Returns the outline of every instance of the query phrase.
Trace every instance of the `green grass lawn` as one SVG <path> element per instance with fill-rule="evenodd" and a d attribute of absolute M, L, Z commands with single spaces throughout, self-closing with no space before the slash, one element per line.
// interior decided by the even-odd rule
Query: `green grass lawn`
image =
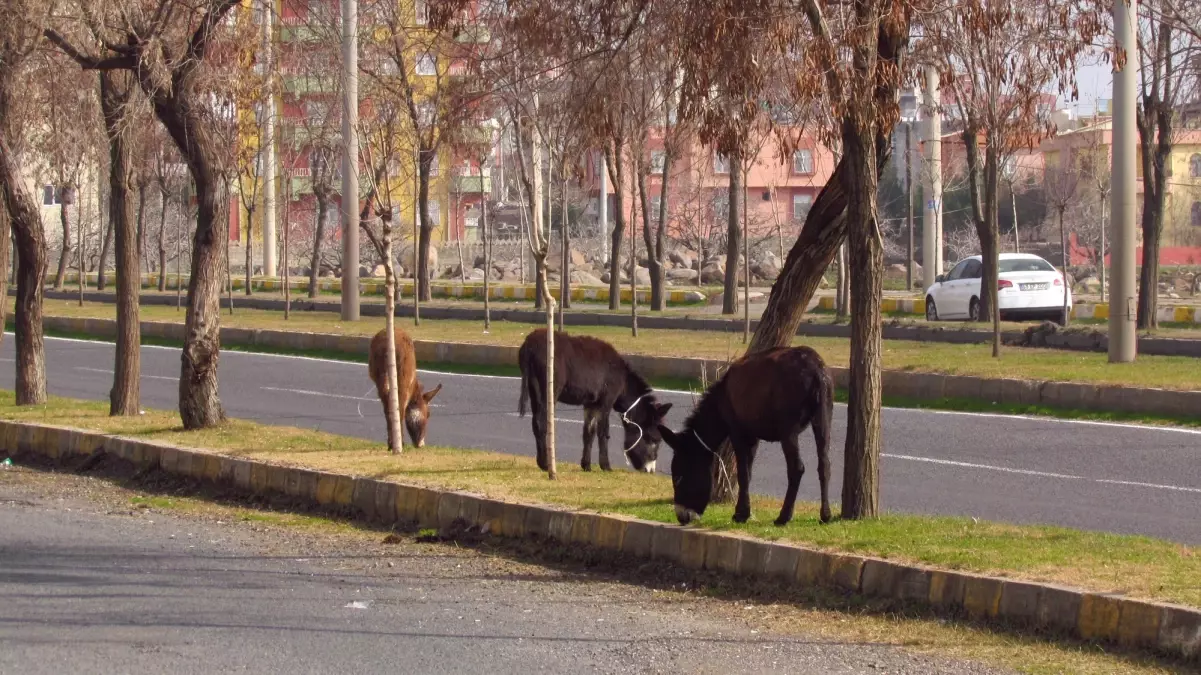
<path fill-rule="evenodd" d="M 1196 389 L 1201 381 L 1201 360 L 1187 357 L 1143 356 L 1134 364 L 1108 364 L 1107 354 L 1031 348 L 1005 348 L 1001 359 L 992 359 L 989 345 L 960 345 L 896 340 L 884 342 L 884 368 L 918 372 L 1081 382 L 1175 389 Z M 593 335 L 611 342 L 619 351 L 642 354 L 688 356 L 717 360 L 733 360 L 744 352 L 741 333 L 640 329 L 638 338 L 632 337 L 627 327 L 568 327 L 570 333 Z M 370 336 L 383 327 L 383 317 L 369 317 L 359 322 L 345 323 L 336 314 L 324 312 L 293 312 L 290 320 L 284 321 L 282 312 L 236 308 L 233 315 L 223 311 L 221 322 L 224 326 Z M 424 319 L 418 327 L 408 318 L 397 322 L 416 339 L 507 345 L 516 345 L 536 326 L 524 323 L 494 322 L 489 333 L 483 333 L 482 322 Z M 81 308 L 76 301 L 45 300 L 45 315 L 115 318 L 115 306 L 104 303 L 86 303 Z M 820 352 L 830 366 L 847 366 L 850 354 L 849 338 L 798 337 L 793 343 L 809 345 Z M 183 322 L 183 312 L 172 307 L 142 306 L 141 320 Z"/>
<path fill-rule="evenodd" d="M 433 447 L 416 450 L 408 446 L 402 456 L 388 456 L 382 444 L 308 430 L 270 426 L 235 420 L 216 428 L 195 432 L 182 432 L 176 413 L 152 411 L 135 418 L 109 418 L 106 404 L 54 398 L 45 406 L 14 407 L 12 392 L 0 392 L 0 418 L 61 425 L 156 440 L 271 462 L 475 492 L 498 498 L 566 506 L 674 523 L 668 477 L 622 471 L 583 473 L 575 463 L 579 449 L 570 440 L 559 464 L 560 479 L 549 482 L 529 458 L 489 452 Z M 783 529 L 770 524 L 780 509 L 778 499 L 756 496 L 753 521 L 741 526 L 731 522 L 732 507 L 716 505 L 704 514 L 703 525 L 716 529 L 741 531 L 765 539 L 792 541 L 829 550 L 860 553 L 948 568 L 1068 584 L 1095 590 L 1201 606 L 1201 552 L 1192 547 L 1150 538 L 1079 531 L 1060 527 L 1011 525 L 965 518 L 889 515 L 870 521 L 818 525 L 816 503 L 799 503 L 795 520 Z"/>

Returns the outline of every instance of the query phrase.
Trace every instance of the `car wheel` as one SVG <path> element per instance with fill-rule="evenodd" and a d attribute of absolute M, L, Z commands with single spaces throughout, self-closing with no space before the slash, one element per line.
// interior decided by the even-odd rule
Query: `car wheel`
<path fill-rule="evenodd" d="M 980 311 L 979 300 L 976 298 L 972 298 L 969 305 L 969 321 L 976 322 L 980 321 Z"/>
<path fill-rule="evenodd" d="M 927 321 L 932 322 L 939 321 L 938 313 L 936 304 L 933 298 L 929 296 L 927 296 L 925 304 L 925 316 Z"/>

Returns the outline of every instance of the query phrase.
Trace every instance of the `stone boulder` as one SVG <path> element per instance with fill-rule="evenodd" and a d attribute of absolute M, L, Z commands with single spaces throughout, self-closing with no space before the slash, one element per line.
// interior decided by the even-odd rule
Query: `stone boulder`
<path fill-rule="evenodd" d="M 572 284 L 584 286 L 604 286 L 602 279 L 587 271 L 573 269 L 570 275 Z"/>
<path fill-rule="evenodd" d="M 698 272 L 695 270 L 684 268 L 679 268 L 666 271 L 666 278 L 673 281 L 695 281 L 698 276 Z"/>
<path fill-rule="evenodd" d="M 725 278 L 725 266 L 724 262 L 712 262 L 707 264 L 700 272 L 702 283 L 723 283 Z"/>
<path fill-rule="evenodd" d="M 469 279 L 475 281 L 480 281 L 484 280 L 485 276 L 485 271 L 481 268 L 475 268 L 470 271 Z"/>
<path fill-rule="evenodd" d="M 381 279 L 386 278 L 386 272 L 385 265 L 381 264 L 377 264 L 374 268 L 371 273 L 371 277 Z"/>

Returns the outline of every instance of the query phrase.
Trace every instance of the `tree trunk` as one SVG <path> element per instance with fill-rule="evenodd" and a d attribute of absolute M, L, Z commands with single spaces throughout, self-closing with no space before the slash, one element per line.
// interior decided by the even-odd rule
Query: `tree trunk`
<path fill-rule="evenodd" d="M 0 305 L 0 326 L 7 326 L 8 296 L 11 248 L 11 220 L 4 195 L 5 190 L 0 190 L 0 298 L 6 299 Z M 4 331 L 0 329 L 0 344 L 2 344 Z"/>
<path fill-rule="evenodd" d="M 624 189 L 623 143 L 619 138 L 615 142 L 615 149 L 611 149 L 606 143 L 605 151 L 608 170 L 614 174 L 612 182 L 615 198 L 615 206 L 613 210 L 614 226 L 611 235 L 611 248 L 612 254 L 610 262 L 609 305 L 609 310 L 617 310 L 620 306 L 620 292 L 621 254 L 625 225 L 624 201 L 623 197 Z M 607 199 L 607 194 L 601 197 Z"/>
<path fill-rule="evenodd" d="M 659 211 L 657 218 L 655 240 L 653 249 L 648 242 L 648 249 L 652 264 L 650 269 L 652 282 L 652 311 L 662 311 L 666 310 L 665 273 L 665 233 L 667 228 L 669 211 L 669 181 L 673 152 L 670 147 L 666 147 L 664 154 L 664 163 L 661 175 L 661 186 Z M 698 282 L 700 272 L 698 263 Z"/>
<path fill-rule="evenodd" d="M 1161 156 L 1160 147 L 1163 143 L 1164 131 L 1161 125 L 1159 129 L 1160 143 L 1153 145 L 1149 138 L 1141 139 L 1142 151 L 1143 176 L 1151 178 L 1144 182 L 1141 230 L 1142 238 L 1142 255 L 1137 312 L 1137 327 L 1141 330 L 1152 330 L 1158 328 L 1158 293 L 1159 263 L 1163 224 L 1163 216 L 1166 203 L 1166 179 L 1167 153 Z"/>
<path fill-rule="evenodd" d="M 561 234 L 563 253 L 561 288 L 559 304 L 560 318 L 560 329 L 563 330 L 563 313 L 565 309 L 571 307 L 571 241 L 569 233 L 570 221 L 568 199 L 568 180 L 565 172 L 562 183 Z"/>
<path fill-rule="evenodd" d="M 254 268 L 253 263 L 253 238 L 252 234 L 253 226 L 254 209 L 252 208 L 247 210 L 246 226 L 245 271 L 245 285 L 244 294 L 248 296 L 253 294 L 252 285 Z"/>
<path fill-rule="evenodd" d="M 729 161 L 728 219 L 727 228 L 726 263 L 722 315 L 734 315 L 738 308 L 737 287 L 740 250 L 740 203 L 742 199 L 742 153 L 740 148 L 730 154 Z"/>
<path fill-rule="evenodd" d="M 391 213 L 384 214 L 383 240 L 385 273 L 386 367 L 388 390 L 386 401 L 386 421 L 388 429 L 389 451 L 394 454 L 401 454 L 403 447 L 403 429 L 401 423 L 399 400 L 399 385 L 397 377 L 397 358 L 395 340 L 395 291 L 396 279 L 392 251 L 392 232 Z"/>
<path fill-rule="evenodd" d="M 140 275 L 137 230 L 132 211 L 130 188 L 131 129 L 124 115 L 131 98 L 131 85 L 124 73 L 101 72 L 101 102 L 109 145 L 109 218 L 116 239 L 117 333 L 113 384 L 110 394 L 110 416 L 137 416 L 140 410 L 140 338 L 139 305 Z M 143 190 L 138 201 L 144 205 Z"/>
<path fill-rule="evenodd" d="M 160 192 L 161 202 L 160 225 L 158 236 L 158 282 L 157 287 L 159 292 L 165 292 L 167 287 L 166 285 L 167 275 L 167 250 L 166 235 L 168 200 L 166 192 Z"/>
<path fill-rule="evenodd" d="M 139 261 L 144 261 L 148 258 L 145 254 L 145 234 L 144 227 L 146 195 L 146 188 L 145 184 L 138 184 L 138 198 L 136 220 L 136 244 Z M 142 271 L 140 267 L 138 271 L 140 275 Z M 140 287 L 140 276 L 139 277 L 139 289 Z"/>
<path fill-rule="evenodd" d="M 994 221 L 990 222 L 989 214 L 996 211 L 990 211 L 987 205 L 990 190 L 989 169 L 985 166 L 982 174 L 979 155 L 977 126 L 969 124 L 962 133 L 967 163 L 971 219 L 980 244 L 983 270 L 978 298 L 978 321 L 990 321 L 995 304 L 994 295 L 989 289 L 990 282 L 995 289 L 997 274 L 997 245 L 995 234 Z M 989 147 L 985 153 L 991 156 L 994 151 Z"/>
<path fill-rule="evenodd" d="M 842 177 L 849 169 L 845 155 L 837 165 L 832 175 L 818 195 L 773 287 L 749 350 L 753 352 L 791 344 L 808 305 L 846 235 L 846 223 L 845 212 L 847 200 Z"/>
<path fill-rule="evenodd" d="M 102 224 L 104 235 L 97 268 L 98 279 L 97 286 L 97 291 L 104 291 L 107 285 L 107 262 L 113 238 L 113 225 L 106 216 Z M 111 211 L 111 207 L 102 208 L 102 213 L 106 214 Z M 113 199 L 109 193 L 106 203 Z"/>
<path fill-rule="evenodd" d="M 632 215 L 631 213 L 630 234 L 630 268 L 631 312 L 631 328 L 633 337 L 638 337 L 638 325 L 637 321 L 638 315 L 637 278 L 637 260 L 636 244 L 637 240 L 636 231 L 638 219 L 638 204 L 634 203 Z M 643 208 L 643 217 L 646 217 L 645 208 Z"/>
<path fill-rule="evenodd" d="M 556 401 L 555 390 L 555 358 L 554 301 L 549 292 L 549 287 L 546 282 L 545 253 L 537 260 L 538 274 L 542 281 L 542 286 L 545 291 L 545 296 L 547 333 L 546 378 L 547 387 L 544 391 L 547 421 L 546 431 L 547 469 L 549 479 L 554 481 L 557 477 L 556 422 L 555 413 Z"/>
<path fill-rule="evenodd" d="M 0 128 L 0 190 L 13 234 L 17 254 L 16 273 L 15 326 L 16 354 L 15 401 L 17 405 L 33 405 L 46 403 L 46 378 L 43 336 L 43 286 L 47 264 L 45 236 L 38 206 L 34 198 L 28 191 L 6 128 Z M 17 84 L 13 64 L 0 64 L 0 120 L 8 127 Z M 2 300 L 7 304 L 6 294 Z"/>
<path fill-rule="evenodd" d="M 986 149 L 985 172 L 985 198 L 984 211 L 987 233 L 987 243 L 982 250 L 982 256 L 985 261 L 982 282 L 981 297 L 987 296 L 993 329 L 992 357 L 999 358 L 1001 345 L 999 297 L 999 255 L 1000 251 L 998 194 L 999 190 L 999 154 L 995 138 L 990 132 Z"/>
<path fill-rule="evenodd" d="M 481 190 L 481 230 L 483 238 L 484 269 L 485 273 L 483 285 L 484 289 L 484 329 L 485 333 L 489 332 L 491 323 L 490 310 L 490 278 L 492 271 L 491 239 L 487 217 L 487 198 Z"/>
<path fill-rule="evenodd" d="M 1068 239 L 1066 231 L 1064 214 L 1067 206 L 1061 203 L 1057 209 L 1061 242 L 1063 285 L 1064 290 L 1062 308 L 1064 325 L 1066 326 L 1070 319 L 1070 307 L 1068 299 L 1070 286 L 1070 279 L 1068 270 L 1070 253 L 1068 247 Z"/>
<path fill-rule="evenodd" d="M 318 210 L 316 218 L 315 237 L 310 268 L 308 291 L 308 298 L 316 298 L 318 294 L 318 279 L 321 259 L 320 254 L 323 239 L 326 226 L 328 206 L 328 195 L 321 191 L 317 191 L 315 195 Z"/>
<path fill-rule="evenodd" d="M 836 320 L 840 322 L 846 320 L 849 309 L 849 281 L 846 257 L 846 246 L 844 244 L 838 247 L 836 262 L 837 263 L 836 296 L 835 302 L 836 312 Z"/>
<path fill-rule="evenodd" d="M 62 188 L 62 195 L 60 213 L 60 221 L 62 229 L 62 242 L 54 286 L 55 291 L 62 291 L 65 285 L 65 277 L 69 261 L 69 256 L 71 248 L 70 221 L 70 205 L 76 201 L 68 196 L 69 192 L 73 193 L 75 189 L 73 185 L 65 184 Z"/>
<path fill-rule="evenodd" d="M 662 207 L 659 214 L 653 214 L 650 208 L 645 172 L 640 169 L 638 180 L 640 203 L 643 213 L 643 224 L 642 233 L 648 259 L 648 268 L 651 284 L 651 309 L 661 311 L 664 305 L 663 274 L 663 265 L 659 258 L 655 244 L 657 236 L 652 229 L 652 219 L 662 213 Z"/>
<path fill-rule="evenodd" d="M 221 278 L 228 247 L 228 187 L 221 176 L 220 159 L 222 152 L 203 112 L 207 108 L 201 102 L 191 99 L 192 93 L 180 93 L 178 98 L 156 102 L 154 106 L 157 115 L 186 159 L 193 179 L 198 208 L 192 251 L 179 388 L 179 408 L 184 428 L 190 430 L 212 427 L 223 422 L 226 418 L 218 396 L 218 373 L 220 342 L 220 306 Z"/>
<path fill-rule="evenodd" d="M 878 164 L 874 140 L 851 120 L 843 122 L 843 151 L 849 169 L 843 176 L 844 189 L 848 195 L 847 218 L 851 288 L 855 301 L 851 307 L 851 352 L 847 431 L 842 498 L 842 517 L 846 519 L 873 518 L 879 513 L 879 464 L 881 448 L 881 316 L 883 253 L 876 207 Z"/>
<path fill-rule="evenodd" d="M 419 302 L 429 302 L 431 298 L 429 259 L 429 248 L 432 237 L 432 226 L 429 219 L 428 208 L 430 173 L 433 157 L 432 152 L 422 150 L 419 165 L 419 190 L 418 201 L 420 212 L 420 222 L 417 263 L 417 269 L 415 273 L 415 285 Z"/>

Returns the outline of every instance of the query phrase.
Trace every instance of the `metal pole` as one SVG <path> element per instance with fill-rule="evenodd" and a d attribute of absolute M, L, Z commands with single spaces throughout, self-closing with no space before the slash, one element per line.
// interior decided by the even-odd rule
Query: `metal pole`
<path fill-rule="evenodd" d="M 1111 239 L 1113 249 L 1109 317 L 1109 362 L 1134 362 L 1137 348 L 1136 337 L 1135 263 L 1134 230 L 1136 183 L 1135 163 L 1137 138 L 1135 130 L 1135 92 L 1139 53 L 1135 47 L 1134 30 L 1138 0 L 1114 0 L 1113 10 L 1115 45 L 1119 55 L 1114 61 L 1113 88 L 1113 141 L 1111 205 L 1111 222 L 1114 229 Z"/>
<path fill-rule="evenodd" d="M 914 283 L 914 230 L 913 207 L 912 158 L 911 136 L 912 121 L 906 121 L 906 148 L 905 155 L 907 207 L 907 228 L 908 232 L 907 253 L 907 282 L 906 291 L 912 291 Z"/>
<path fill-rule="evenodd" d="M 359 147 L 358 136 L 358 74 L 357 31 L 358 0 L 342 0 L 344 86 L 342 131 L 344 143 L 342 189 L 342 240 L 343 244 L 341 290 L 341 317 L 343 321 L 356 321 L 360 319 L 359 281 L 358 201 L 359 197 L 358 164 Z"/>
<path fill-rule="evenodd" d="M 263 105 L 264 117 L 264 200 L 263 223 L 263 274 L 270 278 L 277 274 L 276 255 L 277 240 L 276 229 L 276 165 L 275 142 L 275 104 L 273 83 L 274 79 L 273 42 L 274 0 L 263 0 L 263 58 L 265 93 Z"/>
<path fill-rule="evenodd" d="M 607 161 L 603 151 L 600 156 L 600 165 L 599 218 L 600 231 L 601 235 L 603 251 L 603 260 L 606 264 L 609 262 L 610 250 L 608 218 L 608 207 L 607 192 L 608 190 Z"/>
<path fill-rule="evenodd" d="M 927 121 L 925 139 L 926 151 L 925 172 L 923 176 L 923 256 L 923 287 L 927 288 L 934 284 L 936 276 L 942 273 L 942 203 L 941 119 L 939 85 L 939 75 L 936 67 L 930 66 L 926 68 L 926 84 L 924 94 L 924 116 Z"/>

